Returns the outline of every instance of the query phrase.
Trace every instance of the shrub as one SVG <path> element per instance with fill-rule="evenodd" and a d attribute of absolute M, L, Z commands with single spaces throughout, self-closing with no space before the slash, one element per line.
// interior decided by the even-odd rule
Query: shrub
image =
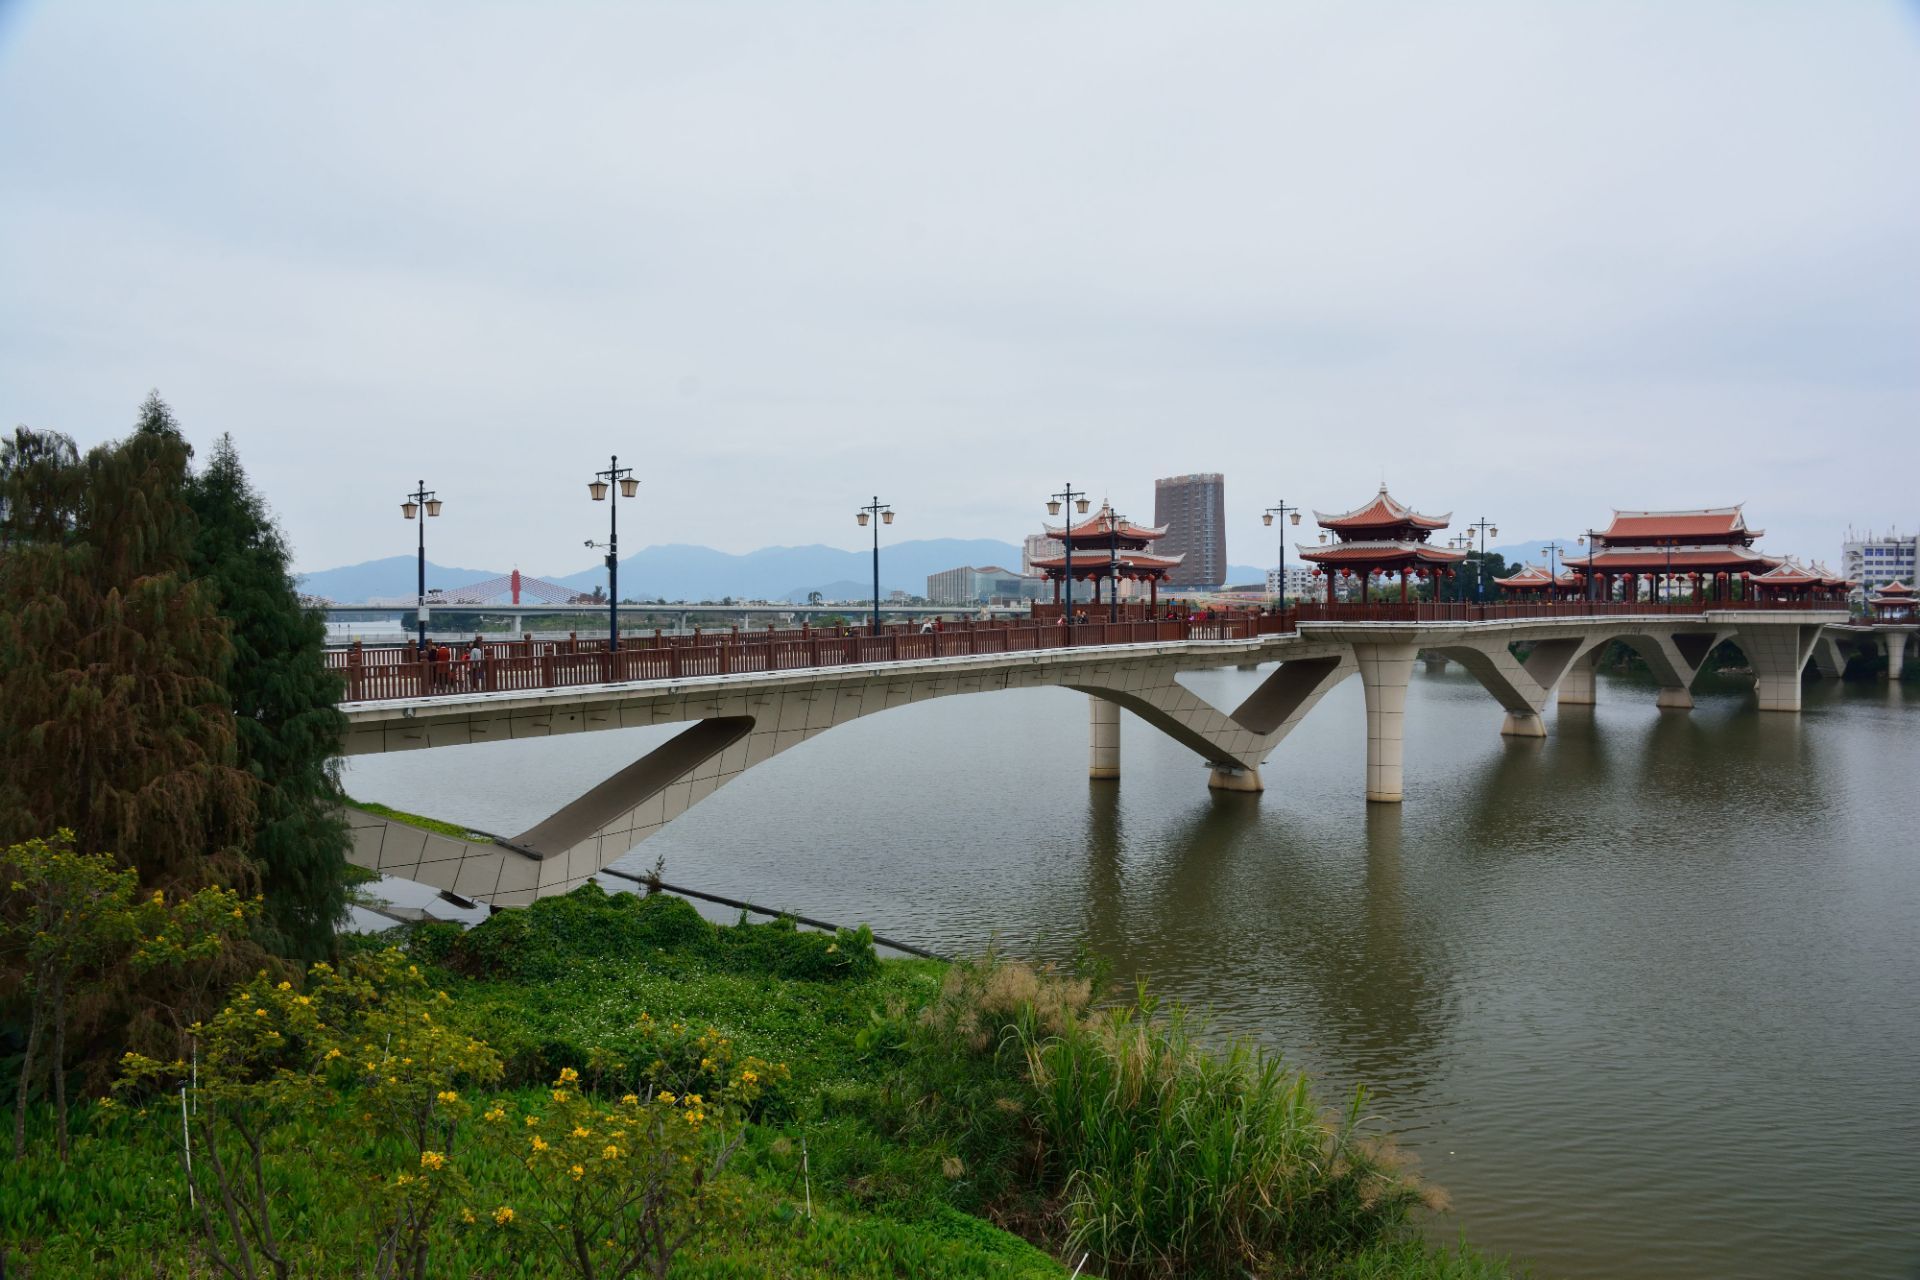
<path fill-rule="evenodd" d="M 563 978 L 580 958 L 638 959 L 664 951 L 714 955 L 719 949 L 716 929 L 685 900 L 668 895 L 608 894 L 591 880 L 567 894 L 536 900 L 531 906 L 498 912 L 467 932 L 448 953 L 452 967 L 475 976 L 504 977 L 537 982 Z"/>

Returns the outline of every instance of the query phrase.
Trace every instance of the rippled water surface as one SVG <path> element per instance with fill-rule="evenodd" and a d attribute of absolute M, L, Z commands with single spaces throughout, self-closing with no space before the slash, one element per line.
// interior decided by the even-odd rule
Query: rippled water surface
<path fill-rule="evenodd" d="M 953 697 L 851 722 L 744 775 L 635 851 L 634 870 L 664 853 L 672 881 L 875 929 L 941 950 L 972 951 L 997 938 L 1018 953 L 1065 957 L 1083 937 L 1131 975 L 1278 1049 L 1334 1086 L 1367 1083 L 1376 1112 L 1453 1202 L 1437 1229 L 1528 1258 L 1545 1277 L 1920 1275 L 1920 694 L 1883 685 L 1810 684 L 1803 716 L 1759 715 L 1743 685 L 1702 693 L 1693 713 L 1656 710 L 1652 686 L 1603 680 L 1600 707 L 1550 711 L 1547 740 L 1502 740 L 1499 708 L 1458 668 L 1416 677 L 1408 703 L 1405 806 L 1363 803 L 1364 726 L 1358 681 L 1339 686 L 1267 762 L 1263 796 L 1210 794 L 1198 759 L 1140 722 L 1124 717 L 1122 782 L 1087 782 L 1085 696 L 1052 690 Z M 501 832 L 518 831 L 649 747 L 660 731 L 639 730 L 356 760 L 348 778 L 355 795 Z M 1184 677 L 1202 695 L 1231 706 L 1265 673 L 1225 670 Z"/>

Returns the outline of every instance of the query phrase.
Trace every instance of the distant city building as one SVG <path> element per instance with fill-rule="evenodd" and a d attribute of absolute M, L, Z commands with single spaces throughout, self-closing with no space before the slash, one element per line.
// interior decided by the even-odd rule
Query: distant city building
<path fill-rule="evenodd" d="M 1170 586 L 1213 590 L 1225 582 L 1227 574 L 1223 475 L 1219 473 L 1198 473 L 1156 480 L 1154 524 L 1168 530 L 1156 549 L 1161 554 L 1180 557 L 1180 564 L 1167 579 Z"/>
<path fill-rule="evenodd" d="M 1867 593 L 1871 594 L 1897 581 L 1913 586 L 1916 569 L 1916 536 L 1902 536 L 1892 531 L 1883 536 L 1867 533 L 1857 534 L 1850 529 L 1843 545 L 1842 574 L 1859 582 Z"/>
<path fill-rule="evenodd" d="M 1324 595 L 1322 580 L 1315 577 L 1312 564 L 1296 564 L 1291 562 L 1285 567 L 1286 585 L 1285 594 L 1287 598 L 1312 600 Z M 1276 567 L 1266 570 L 1265 592 L 1268 596 L 1280 595 L 1280 569 Z"/>
<path fill-rule="evenodd" d="M 1044 580 L 1024 576 L 997 566 L 975 567 L 963 566 L 931 575 L 927 579 L 926 599 L 935 604 L 963 604 L 1006 603 L 1040 598 L 1045 587 Z"/>
<path fill-rule="evenodd" d="M 1037 576 L 1034 561 L 1056 558 L 1063 554 L 1063 546 L 1059 539 L 1049 537 L 1044 533 L 1026 535 L 1023 546 L 1021 572 L 1023 576 Z"/>

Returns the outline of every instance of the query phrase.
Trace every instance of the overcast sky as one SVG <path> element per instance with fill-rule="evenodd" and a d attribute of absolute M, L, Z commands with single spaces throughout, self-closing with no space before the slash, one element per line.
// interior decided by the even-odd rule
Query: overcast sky
<path fill-rule="evenodd" d="M 1154 476 L 1225 471 L 1232 559 L 1271 561 L 1258 510 L 1279 498 L 1338 511 L 1389 485 L 1417 507 L 1497 520 L 1506 539 L 1572 535 L 1612 509 L 1746 503 L 1770 550 L 1833 557 L 1846 525 L 1920 524 L 1920 17 L 1913 3 L 1177 3 L 226 4 L 0 0 L 0 422 L 63 430 L 87 444 L 124 432 L 147 389 L 158 386 L 198 443 L 230 430 L 309 570 L 412 550 L 399 498 L 421 476 L 447 500 L 428 549 L 442 563 L 560 572 L 588 566 L 606 518 L 583 484 L 616 450 L 646 481 L 621 517 L 628 543 L 862 545 L 852 509 L 875 492 L 900 511 L 891 537 L 1021 536 L 1067 479 L 1149 518 Z"/>

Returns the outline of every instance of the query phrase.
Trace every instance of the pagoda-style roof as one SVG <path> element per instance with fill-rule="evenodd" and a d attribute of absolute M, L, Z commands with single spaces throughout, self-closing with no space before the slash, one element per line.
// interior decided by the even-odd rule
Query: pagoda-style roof
<path fill-rule="evenodd" d="M 1425 542 L 1401 539 L 1345 541 L 1331 545 L 1296 544 L 1297 551 L 1306 561 L 1343 567 L 1361 565 L 1383 568 L 1419 563 L 1441 565 L 1463 561 L 1468 553 L 1433 546 Z"/>
<path fill-rule="evenodd" d="M 1820 572 L 1796 562 L 1789 557 L 1767 572 L 1752 577 L 1754 583 L 1772 587 L 1783 586 L 1803 586 L 1828 585 L 1829 579 Z"/>
<path fill-rule="evenodd" d="M 1822 561 L 1817 561 L 1812 566 L 1813 570 L 1821 575 L 1824 584 L 1830 587 L 1843 588 L 1849 588 L 1859 585 L 1857 581 L 1835 573 Z"/>
<path fill-rule="evenodd" d="M 1880 589 L 1873 598 L 1873 602 L 1877 604 L 1883 601 L 1891 603 L 1911 603 L 1915 598 L 1914 589 L 1907 584 L 1896 581 Z"/>
<path fill-rule="evenodd" d="M 1116 517 L 1109 505 L 1103 504 L 1102 508 L 1078 523 L 1059 528 L 1043 525 L 1044 535 L 1055 540 L 1092 543 L 1103 547 L 1116 538 L 1123 542 L 1134 542 L 1142 545 L 1165 536 L 1169 526 L 1150 527 L 1138 525 L 1124 517 Z"/>
<path fill-rule="evenodd" d="M 1592 569 L 1607 573 L 1645 573 L 1673 571 L 1728 572 L 1766 572 L 1781 563 L 1781 558 L 1766 555 L 1741 544 L 1663 545 L 1605 546 L 1588 557 L 1570 557 L 1563 562 L 1569 568 Z"/>
<path fill-rule="evenodd" d="M 1378 493 L 1370 501 L 1348 512 L 1331 515 L 1315 510 L 1314 517 L 1322 527 L 1344 533 L 1361 533 L 1406 527 L 1429 530 L 1443 529 L 1450 523 L 1451 513 L 1441 516 L 1430 516 L 1417 512 L 1394 499 L 1383 482 Z"/>
<path fill-rule="evenodd" d="M 1583 579 L 1569 573 L 1561 573 L 1551 576 L 1545 566 L 1530 563 L 1524 565 L 1519 571 L 1508 577 L 1496 577 L 1491 580 L 1497 585 L 1506 588 L 1525 590 L 1546 590 L 1549 586 L 1572 589 L 1583 585 Z"/>
<path fill-rule="evenodd" d="M 1735 541 L 1750 543 L 1763 534 L 1764 530 L 1750 529 L 1745 523 L 1742 503 L 1727 507 L 1663 511 L 1630 511 L 1615 509 L 1611 525 L 1599 536 L 1604 544 L 1684 541 L 1695 544 Z"/>

